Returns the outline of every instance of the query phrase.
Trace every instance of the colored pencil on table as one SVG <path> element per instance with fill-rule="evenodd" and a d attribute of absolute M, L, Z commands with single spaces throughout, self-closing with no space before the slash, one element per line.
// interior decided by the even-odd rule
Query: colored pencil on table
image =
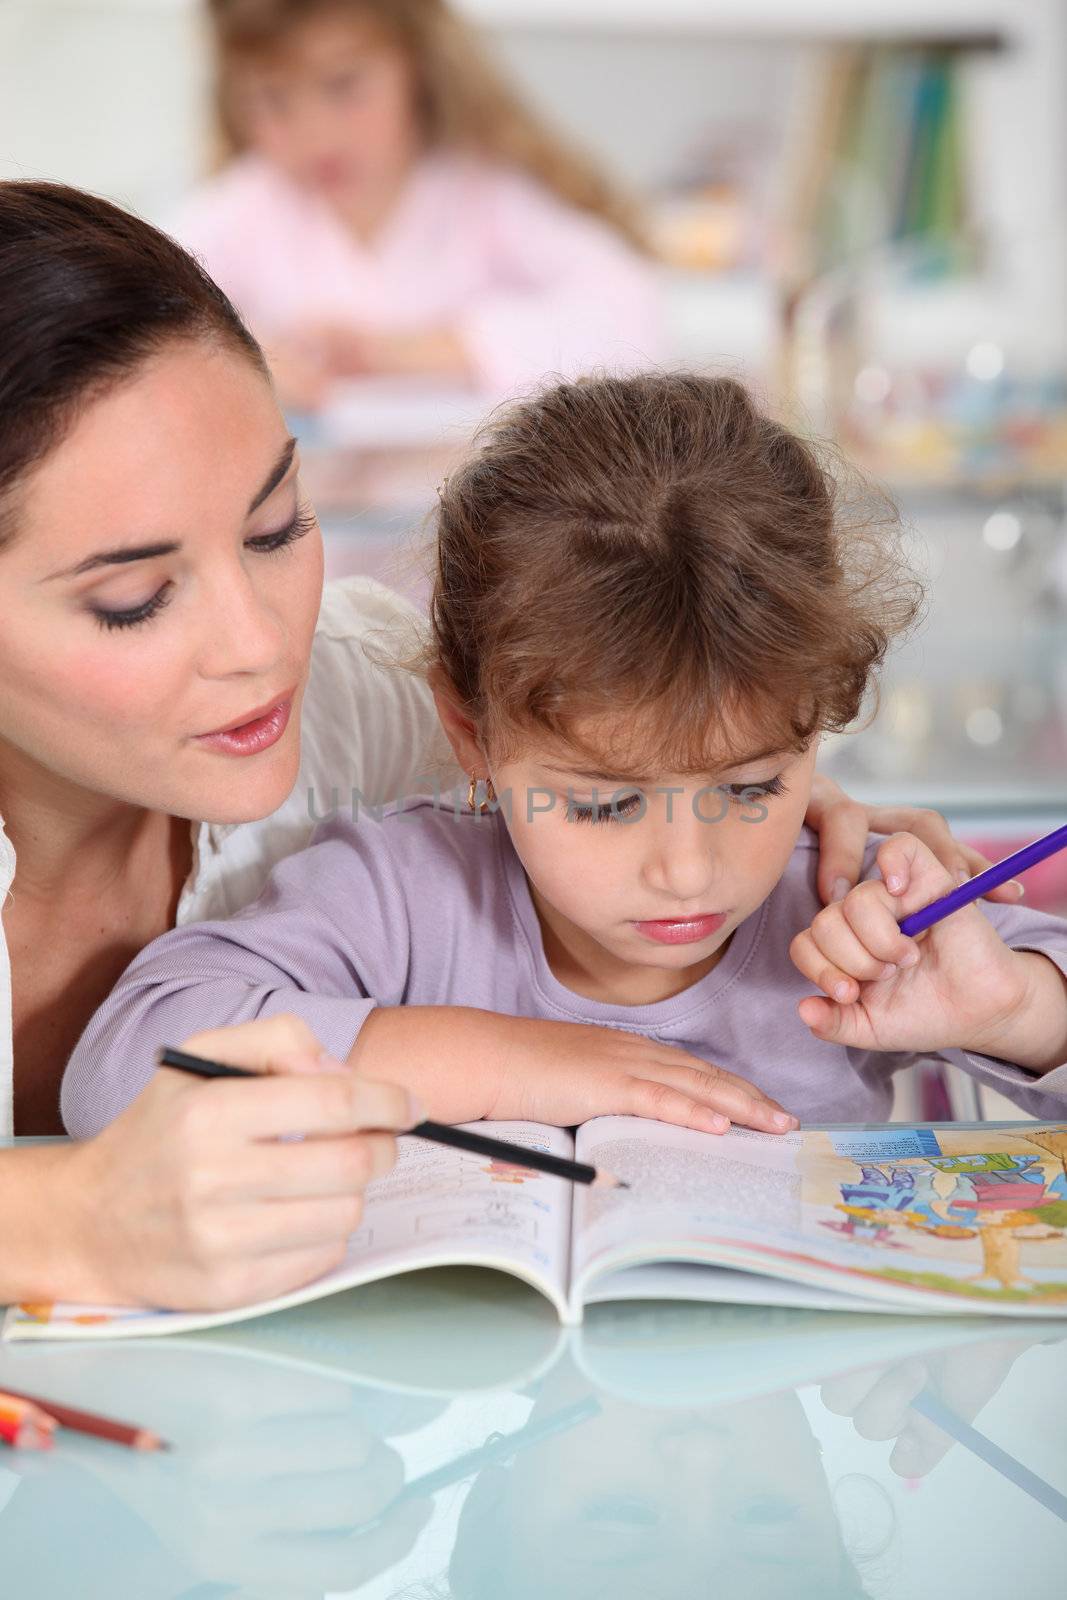
<path fill-rule="evenodd" d="M 7 1390 L 0 1394 L 0 1418 L 6 1401 L 32 1405 L 47 1413 L 53 1424 L 87 1435 L 103 1439 L 139 1451 L 169 1450 L 169 1445 L 151 1430 L 112 1419 L 46 1399 L 30 1396 L 18 1391 Z"/>
<path fill-rule="evenodd" d="M 412 1136 L 506 1162 L 512 1165 L 562 1177 L 573 1182 L 604 1188 L 629 1188 L 628 1184 L 606 1172 L 600 1172 L 592 1166 L 552 1154 L 432 1121 L 423 1121 L 405 1133 Z M 256 1078 L 263 1074 L 166 1047 L 159 1050 L 159 1064 L 205 1078 Z"/>
<path fill-rule="evenodd" d="M 9 1392 L 0 1392 L 0 1439 L 13 1447 L 31 1449 L 46 1449 L 52 1447 L 54 1430 L 57 1426 L 57 1419 L 43 1409 L 41 1405 L 20 1395 Z"/>
<path fill-rule="evenodd" d="M 981 898 L 991 890 L 1063 850 L 1067 849 L 1067 824 L 1021 849 L 928 905 L 902 919 L 899 925 L 905 936 L 913 937 L 958 910 Z"/>

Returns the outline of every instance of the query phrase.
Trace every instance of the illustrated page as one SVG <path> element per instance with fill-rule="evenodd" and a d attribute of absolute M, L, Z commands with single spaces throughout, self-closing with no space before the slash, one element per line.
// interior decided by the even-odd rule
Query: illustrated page
<path fill-rule="evenodd" d="M 572 1273 L 575 1280 L 645 1250 L 662 1251 L 663 1258 L 717 1251 L 724 1264 L 745 1265 L 858 1294 L 875 1294 L 899 1303 L 938 1300 L 944 1309 L 1063 1314 L 1067 1301 L 1067 1126 L 1026 1123 L 813 1130 L 778 1138 L 735 1129 L 720 1139 L 632 1119 L 598 1119 L 579 1130 L 578 1157 L 628 1180 L 630 1190 L 594 1189 L 576 1198 Z"/>

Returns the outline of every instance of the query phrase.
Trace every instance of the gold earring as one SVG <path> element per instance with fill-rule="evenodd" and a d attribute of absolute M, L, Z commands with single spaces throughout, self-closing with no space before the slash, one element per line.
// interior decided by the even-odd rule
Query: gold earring
<path fill-rule="evenodd" d="M 470 779 L 467 796 L 468 811 L 482 816 L 496 804 L 497 798 L 491 778 L 487 777 L 484 781 L 485 791 L 485 799 L 481 802 L 477 801 L 478 777 L 472 772 Z"/>

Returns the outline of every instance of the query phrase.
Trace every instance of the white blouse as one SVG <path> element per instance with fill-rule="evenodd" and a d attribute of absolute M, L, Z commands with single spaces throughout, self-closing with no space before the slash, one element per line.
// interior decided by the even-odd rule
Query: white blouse
<path fill-rule="evenodd" d="M 274 814 L 258 821 L 233 824 L 192 823 L 193 866 L 181 894 L 176 915 L 177 925 L 229 915 L 255 899 L 274 864 L 306 844 L 315 824 L 335 806 L 347 812 L 355 789 L 372 805 L 438 785 L 448 789 L 461 778 L 437 718 L 429 688 L 415 673 L 387 664 L 411 640 L 416 613 L 408 603 L 370 579 L 351 578 L 326 585 L 313 646 L 310 676 L 302 707 L 301 764 L 295 790 Z M 13 1133 L 13 1050 L 11 966 L 0 917 L 0 1139 Z M 16 853 L 0 819 L 0 909 L 5 905 L 15 879 Z"/>

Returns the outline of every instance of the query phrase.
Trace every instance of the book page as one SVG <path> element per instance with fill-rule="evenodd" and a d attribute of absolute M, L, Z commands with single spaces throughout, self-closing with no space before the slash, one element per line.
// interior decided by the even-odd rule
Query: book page
<path fill-rule="evenodd" d="M 770 1235 L 795 1236 L 801 1217 L 801 1182 L 796 1160 L 802 1135 L 770 1136 L 736 1129 L 719 1137 L 638 1118 L 599 1118 L 580 1127 L 577 1138 L 577 1158 L 626 1180 L 630 1189 L 591 1188 L 575 1195 L 572 1279 L 576 1285 L 609 1266 L 672 1256 L 680 1260 L 692 1249 L 725 1233 L 735 1240 L 765 1241 Z"/>
<path fill-rule="evenodd" d="M 630 1182 L 630 1190 L 594 1189 L 575 1198 L 572 1278 L 578 1298 L 595 1278 L 597 1298 L 611 1286 L 598 1283 L 603 1274 L 650 1261 L 703 1261 L 760 1272 L 916 1309 L 1063 1315 L 1067 1302 L 1067 1126 L 1029 1123 L 860 1127 L 814 1130 L 778 1137 L 736 1129 L 719 1138 L 635 1119 L 604 1118 L 579 1129 L 577 1156 Z"/>
<path fill-rule="evenodd" d="M 398 1161 L 392 1172 L 367 1188 L 362 1225 L 349 1241 L 345 1261 L 332 1272 L 291 1294 L 219 1315 L 58 1304 L 12 1307 L 4 1322 L 4 1339 L 113 1337 L 184 1332 L 225 1324 L 292 1306 L 403 1271 L 444 1264 L 485 1265 L 510 1271 L 539 1287 L 563 1314 L 569 1271 L 572 1184 L 566 1180 L 412 1137 L 400 1139 Z M 473 1131 L 568 1158 L 574 1157 L 574 1141 L 569 1131 L 537 1123 L 469 1124 Z"/>

